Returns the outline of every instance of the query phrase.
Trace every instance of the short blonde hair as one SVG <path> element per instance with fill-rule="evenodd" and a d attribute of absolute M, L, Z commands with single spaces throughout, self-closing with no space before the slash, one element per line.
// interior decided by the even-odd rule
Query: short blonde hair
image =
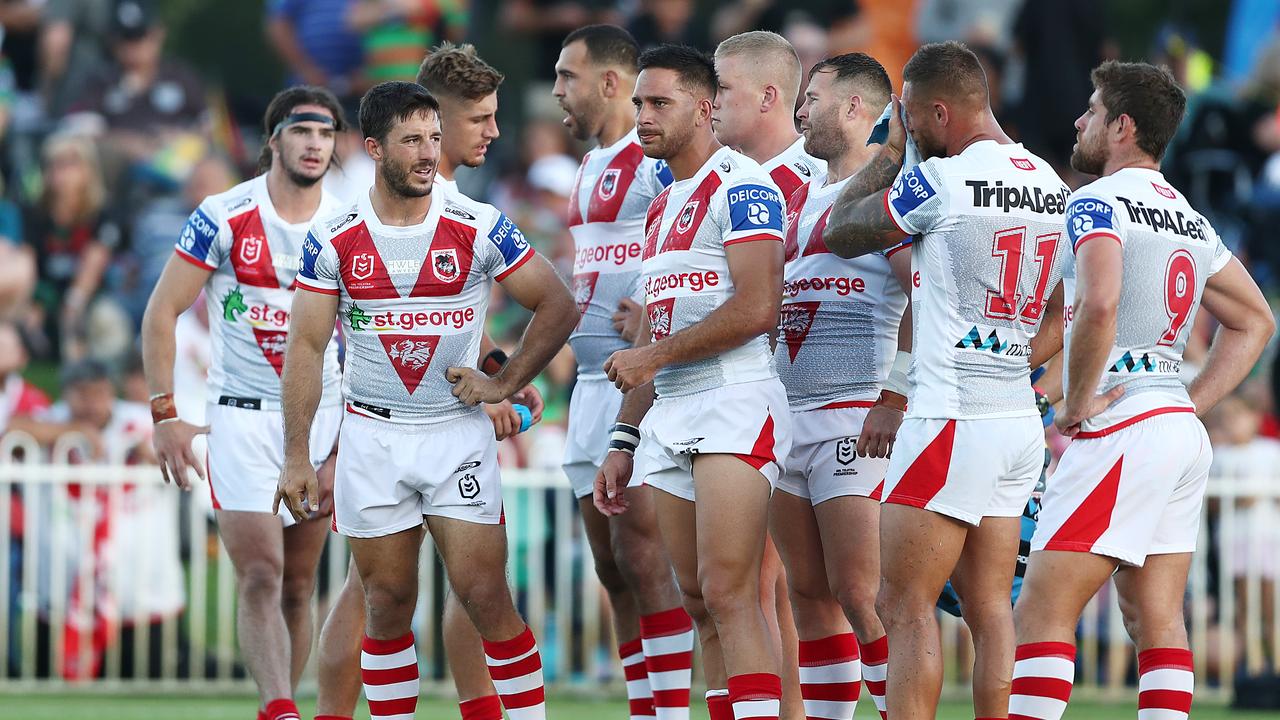
<path fill-rule="evenodd" d="M 798 95 L 803 70 L 797 53 L 793 45 L 780 34 L 768 31 L 748 31 L 730 37 L 720 43 L 715 52 L 715 58 L 744 56 L 751 58 L 759 72 L 753 74 L 768 83 L 776 84 L 784 94 L 784 106 L 793 107 Z"/>
<path fill-rule="evenodd" d="M 87 180 L 78 203 L 77 220 L 83 221 L 89 219 L 105 207 L 106 197 L 106 187 L 98 151 L 88 138 L 78 135 L 63 133 L 50 136 L 45 142 L 42 148 L 42 160 L 46 164 L 56 156 L 72 153 L 87 167 Z M 42 202 L 47 208 L 49 201 L 49 188 L 47 183 L 42 192 Z"/>

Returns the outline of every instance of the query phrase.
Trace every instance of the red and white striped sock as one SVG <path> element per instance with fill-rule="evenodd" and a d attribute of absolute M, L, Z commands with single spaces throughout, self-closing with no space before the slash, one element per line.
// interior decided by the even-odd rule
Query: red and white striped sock
<path fill-rule="evenodd" d="M 257 712 L 256 720 L 268 720 L 265 713 L 265 709 L 259 708 Z"/>
<path fill-rule="evenodd" d="M 853 633 L 844 633 L 816 640 L 799 642 L 799 676 L 806 717 L 810 720 L 850 720 L 854 715 L 861 688 L 861 666 L 856 638 Z"/>
<path fill-rule="evenodd" d="M 378 640 L 365 636 L 361 656 L 361 676 L 372 720 L 413 720 L 419 694 L 419 672 L 413 632 L 392 640 Z"/>
<path fill-rule="evenodd" d="M 294 701 L 290 698 L 279 698 L 268 702 L 262 714 L 268 720 L 300 720 L 300 714 Z"/>
<path fill-rule="evenodd" d="M 1067 706 L 1074 681 L 1076 648 L 1071 643 L 1055 642 L 1041 642 L 1019 645 L 1016 650 L 1009 704 L 1009 720 L 1060 720 Z"/>
<path fill-rule="evenodd" d="M 734 720 L 733 707 L 729 697 L 729 691 L 726 689 L 713 689 L 707 691 L 705 697 L 708 710 L 708 716 L 709 720 Z"/>
<path fill-rule="evenodd" d="M 862 679 L 882 719 L 887 720 L 886 702 L 885 697 L 888 666 L 888 645 L 887 636 L 882 636 L 878 639 L 867 643 L 860 643 L 860 654 L 862 670 Z"/>
<path fill-rule="evenodd" d="M 523 632 L 510 640 L 494 642 L 484 640 L 483 645 L 489 672 L 510 720 L 543 720 L 545 716 L 545 694 L 541 659 L 532 631 L 526 626 Z"/>
<path fill-rule="evenodd" d="M 640 617 L 642 645 L 657 720 L 688 720 L 689 714 L 692 656 L 694 637 L 693 621 L 683 608 L 678 607 Z"/>
<path fill-rule="evenodd" d="M 1138 658 L 1139 680 L 1138 720 L 1187 720 L 1192 705 L 1194 685 L 1193 656 L 1191 650 L 1176 648 L 1154 648 L 1141 652 Z"/>
<path fill-rule="evenodd" d="M 502 708 L 499 696 L 495 694 L 458 702 L 462 720 L 503 720 Z"/>
<path fill-rule="evenodd" d="M 619 645 L 619 654 L 623 667 L 631 720 L 653 720 L 655 716 L 654 700 L 640 638 L 636 638 Z"/>
<path fill-rule="evenodd" d="M 353 720 L 352 716 L 348 715 L 347 716 L 337 715 L 316 715 L 313 720 Z"/>
<path fill-rule="evenodd" d="M 781 691 L 781 681 L 779 676 L 771 673 L 751 673 L 733 676 L 728 679 L 729 698 L 733 706 L 734 720 L 778 720 L 780 712 Z"/>

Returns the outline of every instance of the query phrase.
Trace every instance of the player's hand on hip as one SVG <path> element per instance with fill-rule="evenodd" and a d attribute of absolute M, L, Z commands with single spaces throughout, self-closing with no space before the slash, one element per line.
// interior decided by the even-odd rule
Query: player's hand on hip
<path fill-rule="evenodd" d="M 604 369 L 608 378 L 619 389 L 625 392 L 652 381 L 657 372 L 658 368 L 652 359 L 651 345 L 646 347 L 628 349 L 615 352 L 605 362 Z"/>
<path fill-rule="evenodd" d="M 593 504 L 605 516 L 615 516 L 627 511 L 629 504 L 625 496 L 625 489 L 631 478 L 634 460 L 631 454 L 620 451 L 613 451 L 608 453 L 596 476 L 593 489 Z"/>
<path fill-rule="evenodd" d="M 1107 392 L 1090 397 L 1085 403 L 1084 407 L 1075 407 L 1068 401 L 1061 412 L 1056 413 L 1054 423 L 1061 434 L 1068 437 L 1073 437 L 1079 433 L 1083 422 L 1098 415 L 1104 411 L 1124 394 L 1124 386 L 1116 386 Z"/>
<path fill-rule="evenodd" d="M 545 407 L 544 401 L 540 392 L 535 385 L 529 384 L 512 394 L 509 400 L 513 403 L 523 405 L 528 408 L 532 417 L 531 426 L 537 424 L 541 421 L 543 411 Z M 516 428 L 518 429 L 520 424 L 517 419 Z"/>
<path fill-rule="evenodd" d="M 273 514 L 278 512 L 282 501 L 296 521 L 301 522 L 309 518 L 312 511 L 320 509 L 318 474 L 309 461 L 297 462 L 286 461 L 278 481 L 278 485 L 272 508 Z"/>
<path fill-rule="evenodd" d="M 634 343 L 639 334 L 643 318 L 643 310 L 642 306 L 629 297 L 624 297 L 619 302 L 617 311 L 612 315 L 612 321 L 615 331 L 619 332 L 621 338 L 629 343 Z"/>
<path fill-rule="evenodd" d="M 316 472 L 319 489 L 319 502 L 317 512 L 317 516 L 327 516 L 332 514 L 334 501 L 333 497 L 336 474 L 336 465 L 337 455 L 335 451 L 323 462 Z"/>
<path fill-rule="evenodd" d="M 446 371 L 446 378 L 453 386 L 452 394 L 469 407 L 484 403 L 497 403 L 507 400 L 509 393 L 500 381 L 472 368 L 452 367 Z"/>
<path fill-rule="evenodd" d="M 861 457 L 884 458 L 890 457 L 896 435 L 904 417 L 904 412 L 892 407 L 878 405 L 871 408 L 866 415 L 857 444 L 857 454 Z"/>
<path fill-rule="evenodd" d="M 196 426 L 178 419 L 174 419 L 156 424 L 153 431 L 152 441 L 157 461 L 166 483 L 172 482 L 184 490 L 191 490 L 191 483 L 187 474 L 188 467 L 194 471 L 197 477 L 204 479 L 204 471 L 192 448 L 192 441 L 196 435 L 209 433 L 209 426 Z"/>
<path fill-rule="evenodd" d="M 517 433 L 521 425 L 520 417 L 509 400 L 501 402 L 483 405 L 483 410 L 493 424 L 496 439 L 500 441 Z"/>

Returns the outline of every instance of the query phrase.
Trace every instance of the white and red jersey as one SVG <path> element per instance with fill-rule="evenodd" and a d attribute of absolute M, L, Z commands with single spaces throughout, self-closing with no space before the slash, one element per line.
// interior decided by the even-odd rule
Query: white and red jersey
<path fill-rule="evenodd" d="M 611 146 L 594 149 L 586 154 L 579 169 L 569 203 L 568 222 L 575 246 L 572 290 L 582 318 L 568 340 L 577 361 L 579 378 L 604 378 L 603 364 L 612 353 L 629 346 L 613 327 L 612 317 L 623 297 L 641 301 L 640 280 L 645 217 L 650 203 L 673 179 L 664 161 L 645 157 L 636 132 L 632 131 Z"/>
<path fill-rule="evenodd" d="M 1048 298 L 1059 282 L 1067 248 L 1062 226 L 1069 190 L 1048 164 L 1020 145 L 983 141 L 971 144 L 956 156 L 931 158 L 901 174 L 884 198 L 888 213 L 903 233 L 922 236 L 913 243 L 912 270 L 920 279 L 912 294 L 913 339 L 912 386 L 909 417 L 963 419 L 1010 417 L 1038 414 L 1029 374 L 1030 341 L 1039 329 Z"/>
<path fill-rule="evenodd" d="M 270 403 L 280 403 L 280 383 L 295 281 L 304 240 L 312 221 L 290 225 L 278 216 L 268 194 L 265 174 L 205 199 L 191 215 L 175 246 L 178 257 L 212 272 L 205 287 L 212 350 L 208 378 L 208 398 L 214 402 L 220 396 L 257 399 Z M 333 340 L 325 352 L 323 406 L 341 402 L 337 343 Z M 325 192 L 314 218 L 327 217 L 338 210 L 338 202 Z"/>
<path fill-rule="evenodd" d="M 725 248 L 738 242 L 783 240 L 784 203 L 776 186 L 757 162 L 723 146 L 690 178 L 675 182 L 654 199 L 648 211 L 643 258 L 645 303 L 655 342 L 703 320 L 734 293 Z M 767 338 L 763 333 L 737 348 L 715 356 L 664 368 L 655 377 L 655 389 L 659 396 L 684 395 L 733 384 L 776 377 Z"/>
<path fill-rule="evenodd" d="M 1122 249 L 1123 267 L 1115 342 L 1108 355 L 1098 390 L 1099 394 L 1123 384 L 1125 395 L 1101 414 L 1084 422 L 1081 436 L 1104 432 L 1163 412 L 1195 410 L 1179 375 L 1186 343 L 1201 302 L 1206 281 L 1230 262 L 1232 255 L 1205 218 L 1155 170 L 1127 168 L 1082 187 L 1070 196 L 1066 220 L 1070 243 L 1064 275 L 1065 303 L 1064 385 L 1070 381 L 1068 373 L 1073 315 L 1072 311 L 1077 275 L 1075 252 L 1082 243 L 1092 241 L 1118 242 Z"/>
<path fill-rule="evenodd" d="M 804 149 L 805 139 L 801 136 L 791 145 L 774 157 L 761 163 L 762 168 L 781 191 L 784 201 L 789 199 L 803 185 L 810 182 L 822 182 L 825 178 L 827 169 L 826 162 L 810 155 Z"/>
<path fill-rule="evenodd" d="M 339 311 L 347 346 L 343 388 L 349 410 L 395 422 L 415 424 L 434 423 L 480 411 L 464 405 L 452 395 L 445 371 L 451 367 L 475 367 L 493 280 L 501 280 L 534 256 L 534 251 L 515 224 L 495 208 L 456 192 L 432 192 L 430 208 L 423 223 L 409 226 L 385 226 L 372 209 L 368 193 L 362 193 L 356 203 L 329 220 L 315 224 L 304 245 L 298 281 L 299 288 L 340 296 Z"/>
<path fill-rule="evenodd" d="M 801 185 L 787 203 L 786 262 L 780 331 L 774 361 L 793 410 L 807 410 L 847 401 L 874 400 L 890 371 L 896 353 L 898 328 L 907 300 L 907 291 L 901 287 L 889 264 L 889 255 L 910 247 L 909 243 L 848 261 L 830 252 L 822 238 L 833 204 L 849 180 L 828 184 L 822 179 Z"/>

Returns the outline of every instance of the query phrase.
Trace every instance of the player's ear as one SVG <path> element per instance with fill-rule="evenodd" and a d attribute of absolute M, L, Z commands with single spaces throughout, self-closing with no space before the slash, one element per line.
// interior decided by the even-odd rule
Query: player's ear
<path fill-rule="evenodd" d="M 380 143 L 375 138 L 369 137 L 364 138 L 364 145 L 367 153 L 375 162 L 382 159 L 382 149 Z"/>
<path fill-rule="evenodd" d="M 601 77 L 602 83 L 602 92 L 605 98 L 612 98 L 616 96 L 620 86 L 620 80 L 617 72 L 612 69 L 606 69 Z"/>
<path fill-rule="evenodd" d="M 852 95 L 847 99 L 846 108 L 846 119 L 852 120 L 857 116 L 861 109 L 862 103 L 862 98 L 858 95 Z"/>
<path fill-rule="evenodd" d="M 712 98 L 704 98 L 698 102 L 698 108 L 695 120 L 695 126 L 701 126 L 710 124 L 711 118 L 713 111 Z"/>
<path fill-rule="evenodd" d="M 768 111 L 774 104 L 778 102 L 779 94 L 777 87 L 771 84 L 765 86 L 761 103 L 761 111 Z"/>

